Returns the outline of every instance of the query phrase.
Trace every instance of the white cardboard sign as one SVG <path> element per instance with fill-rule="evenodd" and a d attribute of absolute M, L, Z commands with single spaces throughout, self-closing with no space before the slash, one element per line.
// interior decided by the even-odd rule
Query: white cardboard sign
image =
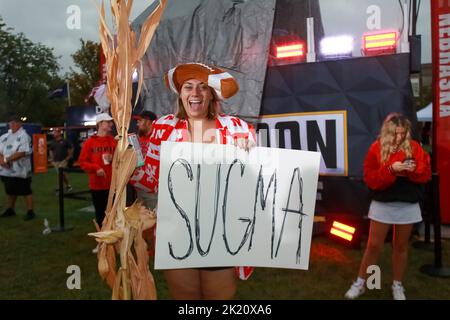
<path fill-rule="evenodd" d="M 158 205 L 155 268 L 160 269 L 230 266 L 253 266 L 308 269 L 310 248 L 315 206 L 320 159 L 320 153 L 304 151 L 270 148 L 256 147 L 247 152 L 236 147 L 227 145 L 164 142 L 161 147 Z"/>

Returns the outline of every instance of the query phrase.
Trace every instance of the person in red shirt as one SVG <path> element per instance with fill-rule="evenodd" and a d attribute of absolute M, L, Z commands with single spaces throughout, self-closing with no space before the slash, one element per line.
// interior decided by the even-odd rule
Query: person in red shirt
<path fill-rule="evenodd" d="M 89 176 L 89 186 L 92 196 L 93 204 L 95 208 L 96 221 L 100 228 L 104 220 L 112 174 L 112 162 L 114 153 L 116 146 L 116 141 L 112 135 L 113 119 L 110 115 L 103 113 L 96 116 L 97 133 L 86 140 L 83 145 L 78 161 L 80 166 Z"/>
<path fill-rule="evenodd" d="M 143 157 L 145 158 L 149 145 L 152 131 L 153 127 L 153 123 L 157 118 L 156 114 L 150 111 L 145 110 L 132 117 L 137 123 L 137 132 L 140 146 Z M 135 186 L 134 191 L 135 197 L 148 209 L 152 210 L 156 208 L 157 204 L 157 194 L 146 191 L 141 189 L 137 186 Z M 154 256 L 155 242 L 155 226 L 150 229 L 144 231 L 143 236 L 147 242 L 148 246 L 148 250 L 149 256 Z"/>
<path fill-rule="evenodd" d="M 137 121 L 137 132 L 140 146 L 143 157 L 145 158 L 148 150 L 154 122 L 156 121 L 157 117 L 154 113 L 150 111 L 145 110 L 140 113 L 133 116 L 133 119 Z M 141 188 L 141 185 L 137 184 L 134 185 L 135 189 L 137 198 L 142 202 L 144 206 L 150 209 L 155 209 L 157 202 L 157 197 L 156 193 L 152 192 L 145 188 Z"/>
<path fill-rule="evenodd" d="M 133 116 L 133 119 L 136 120 L 137 126 L 137 132 L 143 156 L 145 156 L 147 152 L 151 134 L 152 133 L 153 123 L 157 118 L 156 114 L 151 111 L 145 110 L 138 114 Z"/>
<path fill-rule="evenodd" d="M 364 161 L 364 180 L 371 191 L 372 199 L 369 210 L 370 226 L 370 231 L 366 249 L 360 267 L 357 279 L 346 293 L 345 297 L 353 300 L 365 292 L 365 282 L 368 267 L 376 264 L 383 247 L 385 239 L 390 228 L 393 224 L 392 274 L 393 278 L 392 292 L 394 300 L 405 300 L 404 288 L 401 281 L 407 264 L 408 246 L 413 224 L 422 221 L 419 203 L 423 195 L 423 185 L 431 179 L 430 157 L 422 148 L 420 144 L 411 138 L 411 123 L 406 117 L 398 113 L 392 113 L 387 116 L 383 124 L 379 138 L 371 145 Z"/>

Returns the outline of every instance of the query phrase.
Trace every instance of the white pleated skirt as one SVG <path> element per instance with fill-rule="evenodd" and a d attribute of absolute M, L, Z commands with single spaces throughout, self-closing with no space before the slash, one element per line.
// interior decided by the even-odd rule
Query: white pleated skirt
<path fill-rule="evenodd" d="M 395 202 L 381 202 L 373 200 L 370 205 L 368 217 L 372 220 L 387 224 L 410 224 L 417 223 L 422 221 L 422 217 L 420 208 L 419 203 Z"/>

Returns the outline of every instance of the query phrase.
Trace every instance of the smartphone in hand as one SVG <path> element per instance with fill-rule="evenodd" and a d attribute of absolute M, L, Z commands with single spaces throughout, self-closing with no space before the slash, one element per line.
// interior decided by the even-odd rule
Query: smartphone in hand
<path fill-rule="evenodd" d="M 403 163 L 409 168 L 413 167 L 414 163 L 415 165 L 415 160 L 412 158 L 406 158 Z"/>

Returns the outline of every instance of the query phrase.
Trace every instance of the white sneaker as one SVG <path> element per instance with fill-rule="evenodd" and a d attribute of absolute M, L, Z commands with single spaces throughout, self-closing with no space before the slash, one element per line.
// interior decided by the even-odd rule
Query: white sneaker
<path fill-rule="evenodd" d="M 354 299 L 362 295 L 365 291 L 365 283 L 360 284 L 355 281 L 350 288 L 345 294 L 345 298 L 350 299 Z"/>
<path fill-rule="evenodd" d="M 394 284 L 392 285 L 392 289 L 393 299 L 396 300 L 406 300 L 406 297 L 404 293 L 405 291 L 404 287 L 400 284 Z"/>
<path fill-rule="evenodd" d="M 97 254 L 98 253 L 100 244 L 97 244 L 97 245 L 92 251 L 93 254 Z"/>

